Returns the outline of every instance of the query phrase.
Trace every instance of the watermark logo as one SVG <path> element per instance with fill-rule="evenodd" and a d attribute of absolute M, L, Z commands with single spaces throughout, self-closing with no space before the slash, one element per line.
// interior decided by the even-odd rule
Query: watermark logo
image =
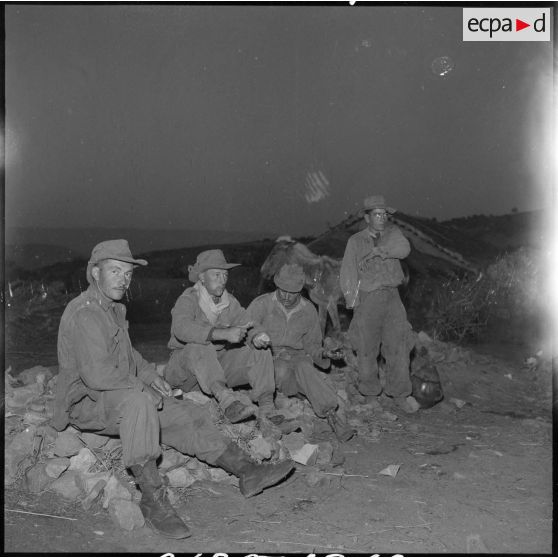
<path fill-rule="evenodd" d="M 505 8 L 463 8 L 463 41 L 550 41 L 551 35 L 552 15 L 551 8 L 518 8 L 509 7 Z"/>

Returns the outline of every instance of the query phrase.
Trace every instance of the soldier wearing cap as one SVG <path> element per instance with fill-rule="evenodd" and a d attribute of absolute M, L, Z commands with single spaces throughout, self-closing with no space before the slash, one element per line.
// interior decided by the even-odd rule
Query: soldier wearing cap
<path fill-rule="evenodd" d="M 187 392 L 199 386 L 205 394 L 215 397 L 228 420 L 233 423 L 245 420 L 259 411 L 259 418 L 264 420 L 275 414 L 274 396 L 275 386 L 272 354 L 265 346 L 268 340 L 267 334 L 251 322 L 246 311 L 234 296 L 226 290 L 228 270 L 241 264 L 227 262 L 222 250 L 215 249 L 200 252 L 194 265 L 189 266 L 189 280 L 195 284 L 186 289 L 178 299 L 172 311 L 171 337 L 168 345 L 172 352 L 164 373 L 165 379 L 174 387 L 178 387 Z M 231 388 L 246 384 L 251 385 L 251 400 L 258 403 L 258 410 L 249 399 Z"/>
<path fill-rule="evenodd" d="M 358 389 L 363 396 L 378 396 L 382 392 L 377 361 L 380 351 L 386 362 L 385 393 L 393 398 L 395 404 L 406 412 L 415 412 L 419 406 L 411 395 L 412 389 L 409 368 L 410 352 L 414 344 L 414 336 L 397 288 L 402 283 L 404 276 L 400 262 L 410 254 L 410 243 L 395 224 L 388 222 L 387 217 L 395 212 L 394 208 L 388 206 L 382 195 L 372 195 L 364 200 L 364 217 L 367 227 L 349 238 L 345 251 L 340 272 L 340 283 L 348 308 L 355 308 L 349 331 L 349 337 L 357 353 L 359 374 Z"/>
<path fill-rule="evenodd" d="M 220 467 L 240 478 L 240 490 L 246 497 L 254 495 L 283 479 L 294 468 L 291 462 L 285 462 L 274 465 L 256 465 L 235 443 L 231 442 L 216 428 L 208 411 L 192 402 L 174 400 L 169 384 L 157 373 L 156 365 L 149 363 L 133 348 L 129 337 L 125 306 L 119 302 L 130 285 L 134 267 L 147 265 L 146 260 L 133 258 L 126 239 L 103 241 L 93 249 L 87 268 L 88 289 L 70 302 L 62 315 L 58 336 L 59 372 L 56 389 L 56 408 L 53 424 L 59 431 L 71 424 L 81 430 L 119 436 L 122 442 L 122 464 L 130 469 L 142 493 L 140 507 L 148 524 L 164 536 L 177 539 L 190 536 L 190 531 L 171 506 L 156 462 L 161 453 L 161 442 L 179 451 Z"/>
<path fill-rule="evenodd" d="M 335 352 L 326 350 L 322 346 L 322 335 L 317 311 L 311 302 L 302 296 L 301 291 L 305 282 L 305 276 L 302 267 L 297 264 L 284 264 L 273 278 L 277 289 L 273 292 L 262 295 L 253 300 L 247 310 L 250 318 L 264 327 L 270 338 L 270 345 L 273 355 L 277 389 L 288 396 L 302 395 L 306 396 L 317 416 L 327 419 L 337 438 L 341 441 L 347 441 L 353 437 L 355 433 L 336 412 L 338 405 L 336 393 L 325 381 L 325 376 L 314 365 L 324 368 L 330 367 L 330 358 L 336 356 Z"/>

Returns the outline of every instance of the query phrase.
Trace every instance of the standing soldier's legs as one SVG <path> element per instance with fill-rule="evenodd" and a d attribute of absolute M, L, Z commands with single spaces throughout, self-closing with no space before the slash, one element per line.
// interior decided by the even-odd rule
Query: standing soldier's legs
<path fill-rule="evenodd" d="M 357 387 L 362 395 L 378 395 L 382 392 L 377 361 L 381 342 L 385 305 L 385 290 L 379 290 L 368 293 L 361 293 L 361 302 L 355 310 L 350 326 L 350 337 L 357 352 L 359 382 Z"/>
<path fill-rule="evenodd" d="M 396 289 L 393 289 L 390 299 L 384 325 L 382 340 L 382 352 L 386 362 L 385 392 L 395 398 L 406 397 L 412 393 L 412 385 L 410 377 L 410 353 L 414 344 L 414 338 L 411 326 L 407 320 L 406 312 Z"/>

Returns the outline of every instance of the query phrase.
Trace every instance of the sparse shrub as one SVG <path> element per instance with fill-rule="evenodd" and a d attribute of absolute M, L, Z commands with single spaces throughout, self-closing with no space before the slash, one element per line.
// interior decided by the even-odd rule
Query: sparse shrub
<path fill-rule="evenodd" d="M 478 277 L 454 277 L 443 281 L 432 288 L 431 301 L 426 317 L 427 329 L 434 338 L 453 341 L 476 340 L 485 330 L 490 320 L 510 321 L 514 325 L 518 324 L 526 328 L 533 328 L 535 324 L 540 323 L 540 317 L 543 310 L 544 292 L 543 266 L 539 251 L 522 248 L 512 253 L 499 256 L 487 269 L 485 274 Z"/>
<path fill-rule="evenodd" d="M 459 277 L 455 276 L 440 283 L 433 291 L 430 307 L 427 313 L 426 318 L 431 335 L 436 339 L 457 341 L 472 340 L 477 339 L 480 334 L 486 327 L 494 294 L 485 277 Z"/>

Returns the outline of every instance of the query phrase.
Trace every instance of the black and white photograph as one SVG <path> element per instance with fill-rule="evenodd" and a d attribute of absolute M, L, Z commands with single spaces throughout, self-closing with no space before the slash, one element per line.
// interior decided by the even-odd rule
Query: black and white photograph
<path fill-rule="evenodd" d="M 4 425 L 4 555 L 376 555 L 550 555 L 558 551 L 553 535 L 553 361 L 556 349 L 557 275 L 554 13 L 553 3 L 379 3 L 351 2 L 172 3 L 4 3 Z"/>

